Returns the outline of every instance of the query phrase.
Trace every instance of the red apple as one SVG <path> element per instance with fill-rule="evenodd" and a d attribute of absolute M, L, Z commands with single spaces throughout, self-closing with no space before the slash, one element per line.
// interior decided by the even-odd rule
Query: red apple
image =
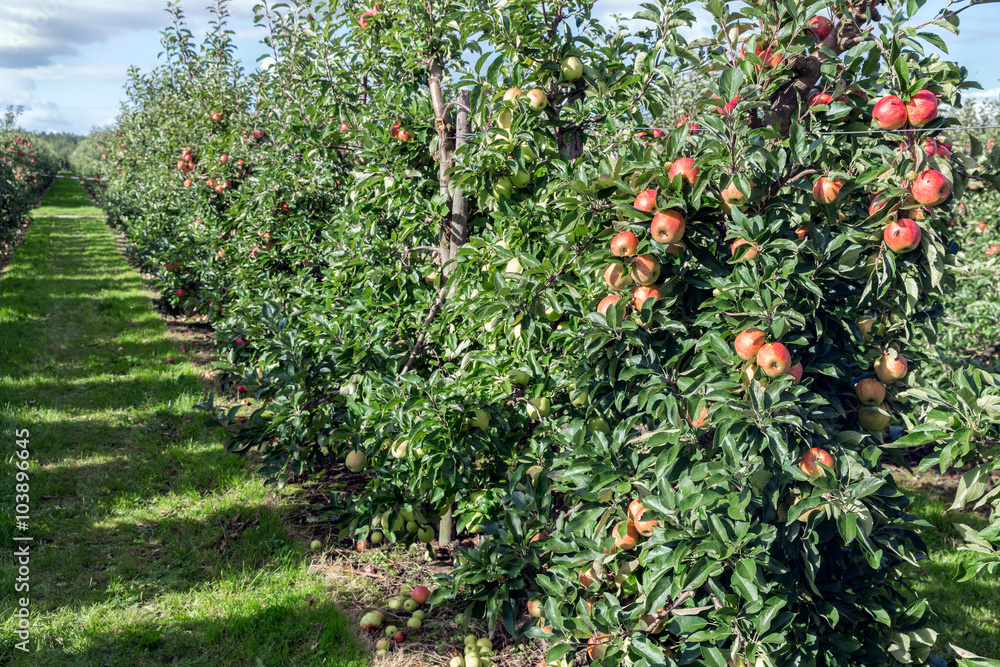
<path fill-rule="evenodd" d="M 683 215 L 677 211 L 672 209 L 668 209 L 655 214 L 650 224 L 650 232 L 653 239 L 658 242 L 664 244 L 669 244 L 678 242 L 684 235 L 685 231 L 685 221 Z"/>
<path fill-rule="evenodd" d="M 800 361 L 788 369 L 787 374 L 791 376 L 796 384 L 800 383 L 803 373 L 803 367 Z"/>
<path fill-rule="evenodd" d="M 597 633 L 588 639 L 588 643 L 587 654 L 591 661 L 601 660 L 605 657 L 607 650 L 609 640 L 603 633 Z"/>
<path fill-rule="evenodd" d="M 616 256 L 622 257 L 634 255 L 637 251 L 638 247 L 638 239 L 635 234 L 629 231 L 624 231 L 617 234 L 612 240 L 610 246 L 611 252 Z"/>
<path fill-rule="evenodd" d="M 735 95 L 730 101 L 725 103 L 722 107 L 716 107 L 718 111 L 724 115 L 728 115 L 732 113 L 736 105 L 742 97 L 739 95 Z M 714 94 L 713 98 L 718 98 L 718 96 Z"/>
<path fill-rule="evenodd" d="M 589 568 L 581 571 L 578 576 L 579 583 L 586 588 L 591 586 L 596 579 L 596 574 L 592 566 Z"/>
<path fill-rule="evenodd" d="M 346 131 L 350 129 L 349 125 L 345 123 L 341 123 L 339 127 L 340 131 Z"/>
<path fill-rule="evenodd" d="M 397 644 L 401 644 L 406 640 L 407 636 L 405 632 L 399 629 L 393 636 L 393 641 Z"/>
<path fill-rule="evenodd" d="M 873 118 L 878 126 L 884 130 L 894 130 L 899 129 L 905 126 L 907 121 L 907 107 L 899 97 L 890 95 L 880 98 L 876 103 L 872 112 Z"/>
<path fill-rule="evenodd" d="M 639 539 L 639 535 L 634 523 L 623 521 L 616 524 L 613 529 L 614 544 L 617 549 L 625 550 L 629 550 L 635 547 Z"/>
<path fill-rule="evenodd" d="M 876 374 L 883 382 L 888 383 L 894 382 L 903 378 L 908 371 L 908 363 L 902 355 L 898 355 L 894 360 L 890 354 L 885 354 L 877 359 L 874 364 L 874 370 Z"/>
<path fill-rule="evenodd" d="M 754 328 L 748 328 L 737 335 L 734 341 L 734 348 L 738 356 L 742 359 L 748 361 L 755 358 L 758 352 L 765 342 L 765 334 L 762 330 Z"/>
<path fill-rule="evenodd" d="M 633 280 L 640 285 L 650 285 L 656 282 L 660 274 L 660 264 L 655 256 L 647 254 L 638 256 L 632 261 L 631 272 L 630 274 Z"/>
<path fill-rule="evenodd" d="M 910 191 L 917 203 L 927 206 L 935 206 L 942 203 L 951 195 L 951 184 L 943 174 L 935 170 L 926 170 L 917 176 L 910 188 Z"/>
<path fill-rule="evenodd" d="M 823 175 L 814 183 L 813 190 L 814 197 L 818 203 L 828 205 L 835 202 L 845 181 L 841 179 L 831 179 Z"/>
<path fill-rule="evenodd" d="M 224 154 L 221 156 L 220 157 L 220 162 L 225 163 L 228 161 L 228 155 Z"/>
<path fill-rule="evenodd" d="M 833 469 L 835 465 L 833 457 L 825 450 L 817 447 L 813 447 L 806 451 L 801 458 L 798 467 L 809 477 L 819 477 L 825 475 L 825 471 L 819 467 L 819 463 Z"/>
<path fill-rule="evenodd" d="M 824 92 L 814 94 L 809 98 L 808 105 L 811 108 L 820 105 L 830 105 L 833 101 L 832 96 Z"/>
<path fill-rule="evenodd" d="M 890 198 L 884 193 L 878 193 L 873 198 L 869 207 L 869 216 L 871 216 L 885 208 L 889 204 Z M 897 202 L 887 213 L 888 216 L 894 217 L 901 204 Z"/>
<path fill-rule="evenodd" d="M 656 287 L 646 286 L 640 286 L 633 291 L 633 304 L 636 310 L 641 310 L 643 303 L 648 300 L 654 302 L 661 297 L 661 293 Z"/>
<path fill-rule="evenodd" d="M 921 229 L 913 220 L 906 218 L 900 218 L 900 219 L 890 222 L 884 231 L 883 237 L 886 244 L 889 248 L 898 254 L 902 254 L 911 251 L 919 246 L 921 237 Z"/>
<path fill-rule="evenodd" d="M 908 121 L 914 127 L 921 128 L 938 117 L 938 101 L 936 96 L 931 92 L 925 89 L 921 89 L 911 97 L 905 105 Z"/>
<path fill-rule="evenodd" d="M 604 278 L 609 287 L 614 290 L 620 290 L 632 284 L 632 277 L 626 273 L 623 265 L 618 263 L 612 263 L 604 270 Z"/>
<path fill-rule="evenodd" d="M 791 359 L 790 354 L 786 347 L 780 343 L 776 342 L 762 345 L 757 353 L 756 362 L 763 373 L 769 377 L 776 377 L 787 372 L 791 365 Z"/>
<path fill-rule="evenodd" d="M 884 401 L 886 393 L 885 386 L 877 380 L 872 378 L 867 378 L 859 381 L 855 388 L 858 399 L 863 405 L 870 406 L 880 405 Z"/>
<path fill-rule="evenodd" d="M 741 206 L 747 201 L 748 197 L 738 189 L 734 180 L 731 180 L 729 184 L 722 190 L 721 195 L 724 209 L 729 213 L 732 206 Z M 751 181 L 751 186 L 753 185 Z"/>
<path fill-rule="evenodd" d="M 535 618 L 542 618 L 544 614 L 541 601 L 536 599 L 532 599 L 527 602 L 527 610 L 530 615 Z"/>
<path fill-rule="evenodd" d="M 654 129 L 653 132 L 653 137 L 658 139 L 662 137 L 665 133 L 660 129 Z"/>
<path fill-rule="evenodd" d="M 642 536 L 648 537 L 652 535 L 654 529 L 659 523 L 655 520 L 643 520 L 642 517 L 648 511 L 646 508 L 642 508 L 635 513 L 634 524 L 636 531 Z"/>
<path fill-rule="evenodd" d="M 606 315 L 609 308 L 618 302 L 622 298 L 618 295 L 609 295 L 605 297 L 598 303 L 597 310 L 601 315 Z"/>
<path fill-rule="evenodd" d="M 805 237 L 808 233 L 808 226 L 802 226 L 795 229 L 794 232 L 797 238 L 801 239 Z"/>
<path fill-rule="evenodd" d="M 633 205 L 635 209 L 645 212 L 650 212 L 656 205 L 656 200 L 657 192 L 653 189 L 648 189 L 639 193 L 636 198 Z"/>
<path fill-rule="evenodd" d="M 755 244 L 745 239 L 740 238 L 733 241 L 731 245 L 731 252 L 735 258 L 736 256 L 736 249 L 743 245 L 750 245 L 749 249 L 745 251 L 737 261 L 750 260 L 756 259 L 758 255 L 758 250 Z"/>
<path fill-rule="evenodd" d="M 630 521 L 634 522 L 636 517 L 640 511 L 644 509 L 644 506 L 639 498 L 634 498 L 630 503 L 627 510 L 627 515 Z"/>
<path fill-rule="evenodd" d="M 186 295 L 186 291 L 183 289 L 177 289 L 175 293 L 177 297 L 183 297 Z"/>
<path fill-rule="evenodd" d="M 817 41 L 821 41 L 825 40 L 832 30 L 834 26 L 831 20 L 825 17 L 819 16 L 815 16 L 809 20 L 808 24 Z"/>
<path fill-rule="evenodd" d="M 700 172 L 700 168 L 694 167 L 694 160 L 690 158 L 679 158 L 672 163 L 669 172 L 669 177 L 671 181 L 679 175 L 683 180 L 688 182 L 693 187 L 696 183 Z"/>
<path fill-rule="evenodd" d="M 414 588 L 411 593 L 412 598 L 417 604 L 422 605 L 426 603 L 429 598 L 431 593 L 428 587 L 420 585 Z"/>

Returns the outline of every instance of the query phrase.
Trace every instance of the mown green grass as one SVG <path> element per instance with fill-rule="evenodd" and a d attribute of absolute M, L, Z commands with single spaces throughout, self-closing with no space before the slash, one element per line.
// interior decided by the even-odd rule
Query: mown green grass
<path fill-rule="evenodd" d="M 226 456 L 219 440 L 198 428 L 204 417 L 193 408 L 203 395 L 194 366 L 170 339 L 165 323 L 152 309 L 139 278 L 116 250 L 113 238 L 100 218 L 64 219 L 38 217 L 9 271 L 0 278 L 0 423 L 5 461 L 12 455 L 14 429 L 29 429 L 32 466 L 30 526 L 22 532 L 13 525 L 14 467 L 6 464 L 0 482 L 4 508 L 0 515 L 0 663 L 28 667 L 195 665 L 365 665 L 367 660 L 318 576 L 308 573 L 308 555 L 282 524 L 282 498 L 273 498 L 239 458 Z M 32 536 L 30 595 L 33 624 L 29 655 L 14 648 L 15 610 L 13 534 Z M 42 210 L 57 211 L 60 201 L 76 207 L 75 181 L 57 181 Z"/>
<path fill-rule="evenodd" d="M 1000 658 L 1000 580 L 983 573 L 964 583 L 958 580 L 964 575 L 963 564 L 973 560 L 971 552 L 958 550 L 961 540 L 955 524 L 966 524 L 978 529 L 987 523 L 981 515 L 970 512 L 948 511 L 955 492 L 945 487 L 924 484 L 907 490 L 916 498 L 910 510 L 933 525 L 933 529 L 924 530 L 923 536 L 928 548 L 928 558 L 920 563 L 919 578 L 915 585 L 918 594 L 928 599 L 938 618 L 933 625 L 939 634 L 938 649 L 944 651 L 951 643 L 988 658 Z"/>
<path fill-rule="evenodd" d="M 78 182 L 70 179 L 58 178 L 53 180 L 53 182 L 41 205 L 33 211 L 32 215 L 36 218 L 53 215 L 82 215 L 103 216 L 103 211 L 93 205 Z"/>

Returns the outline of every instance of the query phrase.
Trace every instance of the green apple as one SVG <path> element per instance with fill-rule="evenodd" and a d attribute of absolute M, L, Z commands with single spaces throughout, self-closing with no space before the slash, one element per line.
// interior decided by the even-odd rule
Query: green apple
<path fill-rule="evenodd" d="M 581 389 L 576 389 L 571 391 L 571 404 L 576 407 L 581 408 L 585 408 L 590 405 L 589 394 L 589 388 L 585 387 Z"/>
<path fill-rule="evenodd" d="M 504 110 L 499 114 L 498 119 L 498 124 L 502 129 L 507 130 L 511 128 L 513 121 L 513 117 L 512 112 L 508 110 Z"/>
<path fill-rule="evenodd" d="M 318 540 L 313 540 L 310 545 L 311 550 L 316 551 L 322 549 L 322 543 Z"/>
<path fill-rule="evenodd" d="M 414 521 L 407 521 L 405 525 L 406 531 L 412 534 L 416 534 L 419 529 L 418 524 Z"/>
<path fill-rule="evenodd" d="M 345 458 L 345 466 L 352 472 L 358 473 L 366 468 L 366 458 L 364 452 L 356 450 L 352 450 Z"/>
<path fill-rule="evenodd" d="M 547 107 L 548 101 L 546 94 L 540 89 L 533 89 L 527 93 L 528 102 L 528 106 L 531 111 L 535 113 L 539 113 Z"/>
<path fill-rule="evenodd" d="M 525 372 L 521 370 L 512 370 L 507 373 L 513 384 L 525 386 L 530 383 L 530 376 Z"/>
<path fill-rule="evenodd" d="M 563 316 L 560 312 L 550 306 L 546 306 L 544 312 L 546 319 L 553 322 L 557 321 Z"/>
<path fill-rule="evenodd" d="M 561 66 L 562 75 L 565 80 L 570 82 L 578 80 L 583 74 L 583 64 L 580 59 L 574 56 L 562 59 Z"/>
<path fill-rule="evenodd" d="M 420 527 L 417 533 L 417 539 L 421 542 L 426 544 L 432 542 L 435 536 L 434 531 L 432 527 L 428 525 L 425 525 Z"/>
<path fill-rule="evenodd" d="M 518 169 L 511 177 L 511 181 L 514 187 L 519 189 L 524 187 L 530 182 L 530 176 L 528 172 Z"/>
<path fill-rule="evenodd" d="M 410 618 L 407 622 L 407 627 L 414 629 L 418 629 L 422 627 L 422 620 L 415 618 Z"/>
<path fill-rule="evenodd" d="M 391 625 L 385 628 L 385 633 L 387 637 L 392 637 L 398 630 L 399 629 L 395 626 Z"/>
<path fill-rule="evenodd" d="M 523 271 L 523 267 L 519 261 L 516 257 L 509 260 L 505 268 L 505 273 L 512 273 L 521 274 Z"/>
<path fill-rule="evenodd" d="M 408 612 L 413 612 L 417 610 L 418 606 L 416 602 L 411 599 L 407 599 L 403 604 L 403 609 Z"/>
<path fill-rule="evenodd" d="M 397 441 L 392 445 L 391 454 L 395 459 L 402 459 L 406 457 L 408 440 L 402 439 Z"/>
<path fill-rule="evenodd" d="M 513 192 L 513 185 L 510 179 L 505 176 L 501 176 L 494 182 L 493 191 L 494 196 L 508 198 L 512 196 Z"/>
<path fill-rule="evenodd" d="M 503 102 L 511 102 L 515 100 L 522 95 L 521 89 L 516 87 L 511 87 L 504 93 L 503 98 Z"/>
<path fill-rule="evenodd" d="M 449 667 L 466 667 L 464 659 L 460 656 L 455 656 L 451 658 L 449 663 Z"/>
<path fill-rule="evenodd" d="M 382 542 L 384 538 L 384 534 L 380 531 L 375 531 L 371 533 L 369 540 L 373 544 L 378 544 Z"/>
<path fill-rule="evenodd" d="M 403 508 L 405 509 L 400 510 L 400 514 L 403 518 L 403 519 L 407 521 L 411 521 L 415 520 L 415 516 L 414 512 L 410 509 Z"/>
<path fill-rule="evenodd" d="M 588 426 L 592 431 L 602 433 L 610 433 L 610 426 L 606 420 L 599 416 L 589 419 Z"/>
<path fill-rule="evenodd" d="M 418 609 L 413 612 L 412 616 L 421 620 L 424 620 L 426 617 L 426 612 Z"/>
<path fill-rule="evenodd" d="M 527 408 L 528 416 L 534 419 L 538 420 L 544 417 L 548 417 L 551 411 L 551 400 L 547 397 L 537 397 L 529 399 Z"/>
<path fill-rule="evenodd" d="M 490 417 L 488 413 L 481 409 L 476 409 L 473 411 L 474 417 L 466 418 L 466 426 L 472 427 L 484 430 L 489 427 Z"/>
<path fill-rule="evenodd" d="M 376 642 L 376 649 L 381 650 L 387 650 L 391 647 L 388 639 L 384 639 Z"/>

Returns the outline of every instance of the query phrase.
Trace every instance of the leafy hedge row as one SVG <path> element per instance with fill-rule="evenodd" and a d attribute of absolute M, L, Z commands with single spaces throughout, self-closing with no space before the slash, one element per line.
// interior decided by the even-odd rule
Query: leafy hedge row
<path fill-rule="evenodd" d="M 711 36 L 689 42 L 679 32 L 695 20 L 685 1 L 651 2 L 630 25 L 602 27 L 584 0 L 547 4 L 505 0 L 496 5 L 441 0 L 258 10 L 269 55 L 249 76 L 235 63 L 223 4 L 213 33 L 198 47 L 175 4 L 161 68 L 131 76 L 128 104 L 114 129 L 90 138 L 75 163 L 102 175 L 100 194 L 114 223 L 128 233 L 132 258 L 157 281 L 165 308 L 208 314 L 217 329 L 223 386 L 251 400 L 250 418 L 208 407 L 238 453 L 254 448 L 279 483 L 293 474 L 349 465 L 323 514 L 360 545 L 413 540 L 468 535 L 434 599 L 453 596 L 515 635 L 545 638 L 553 664 L 584 648 L 599 664 L 913 664 L 931 659 L 931 611 L 905 584 L 923 547 L 908 502 L 879 462 L 934 423 L 934 438 L 977 446 L 996 435 L 995 420 L 980 420 L 972 433 L 933 412 L 937 387 L 924 382 L 943 306 L 958 271 L 950 224 L 969 184 L 996 186 L 1000 152 L 950 136 L 946 114 L 920 118 L 932 104 L 959 106 L 969 83 L 962 68 L 923 51 L 941 37 L 906 26 L 914 6 L 877 0 L 707 6 L 716 24 Z M 910 124 L 879 132 L 871 117 L 875 100 L 896 94 Z M 915 249 L 890 248 L 893 218 L 909 215 L 922 233 Z M 912 184 L 927 178 L 949 186 L 943 197 L 928 197 Z M 886 396 L 865 406 L 856 387 L 863 380 Z M 957 32 L 958 13 L 943 11 L 933 24 Z M 974 400 L 995 391 L 980 374 Z M 928 137 L 952 148 L 926 152 Z"/>
<path fill-rule="evenodd" d="M 0 120 L 0 242 L 7 240 L 10 233 L 23 223 L 31 209 L 37 204 L 38 198 L 52 180 L 39 174 L 54 174 L 59 166 L 57 158 L 37 136 L 15 128 L 16 114 L 9 108 Z"/>

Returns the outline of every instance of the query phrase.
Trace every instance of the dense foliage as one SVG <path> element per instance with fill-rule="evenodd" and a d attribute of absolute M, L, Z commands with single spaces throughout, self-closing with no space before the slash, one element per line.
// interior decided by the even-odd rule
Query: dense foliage
<path fill-rule="evenodd" d="M 324 516 L 361 544 L 432 539 L 449 542 L 455 529 L 484 537 L 463 547 L 435 599 L 455 596 L 511 633 L 551 640 L 550 662 L 587 645 L 599 664 L 906 664 L 927 662 L 934 639 L 929 608 L 905 584 L 922 546 L 908 502 L 879 461 L 934 423 L 934 437 L 972 444 L 997 433 L 985 420 L 966 436 L 954 420 L 929 412 L 941 387 L 923 386 L 941 316 L 958 267 L 951 225 L 970 185 L 993 187 L 1000 152 L 952 138 L 937 103 L 958 107 L 969 84 L 962 69 L 923 50 L 941 37 L 907 25 L 915 4 L 870 0 L 707 7 L 715 22 L 712 36 L 688 43 L 679 32 L 695 19 L 683 0 L 649 3 L 629 26 L 602 27 L 588 2 L 390 2 L 364 7 L 352 2 L 258 11 L 270 55 L 250 76 L 236 64 L 221 4 L 215 31 L 197 48 L 176 5 L 161 68 L 133 75 L 117 128 L 87 140 L 74 162 L 104 176 L 99 188 L 113 222 L 128 234 L 132 257 L 158 282 L 164 307 L 211 316 L 223 357 L 220 381 L 253 402 L 250 419 L 207 405 L 237 451 L 257 450 L 274 478 L 348 464 L 344 490 L 332 492 Z M 891 96 L 903 118 L 872 121 L 875 100 Z M 957 32 L 958 14 L 945 12 L 933 25 Z M 990 375 L 978 374 L 973 399 L 989 394 Z"/>
<path fill-rule="evenodd" d="M 29 212 L 37 204 L 39 196 L 52 180 L 41 174 L 54 174 L 59 165 L 53 153 L 38 136 L 16 129 L 17 111 L 9 107 L 0 118 L 0 243 L 7 241 L 12 231 L 24 222 Z"/>

